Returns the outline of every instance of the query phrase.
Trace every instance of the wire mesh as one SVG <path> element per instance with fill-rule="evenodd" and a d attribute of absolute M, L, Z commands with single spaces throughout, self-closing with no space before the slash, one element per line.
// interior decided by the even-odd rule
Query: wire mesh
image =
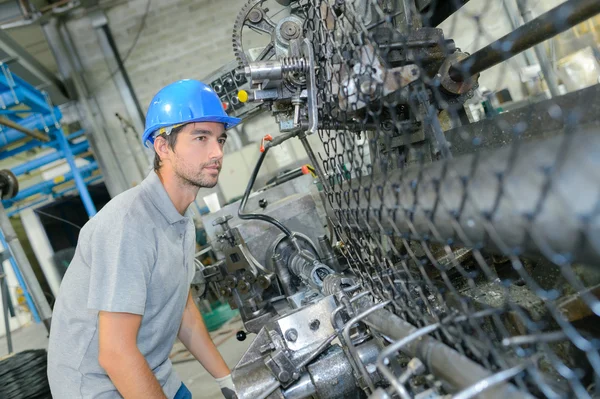
<path fill-rule="evenodd" d="M 600 369 L 599 342 L 600 289 L 598 219 L 600 207 L 600 142 L 597 125 L 587 118 L 581 102 L 566 102 L 558 97 L 519 109 L 517 120 L 497 115 L 492 106 L 486 110 L 485 120 L 471 124 L 464 110 L 465 102 L 491 104 L 477 95 L 479 75 L 470 76 L 463 67 L 461 82 L 447 80 L 450 67 L 468 56 L 451 39 L 466 21 L 476 25 L 478 48 L 498 38 L 487 32 L 486 6 L 475 13 L 466 8 L 447 31 L 430 27 L 439 24 L 443 10 L 466 2 L 416 2 L 385 0 L 307 0 L 304 31 L 316 55 L 320 146 L 314 150 L 320 158 L 329 215 L 352 271 L 360 277 L 364 288 L 382 301 L 392 301 L 388 308 L 403 320 L 420 329 L 432 326 L 426 333 L 487 369 L 492 383 L 507 381 L 527 397 L 590 397 L 599 394 Z M 409 379 L 402 385 L 411 396 L 429 390 L 442 394 L 457 392 L 460 387 L 443 384 L 436 377 Z M 518 78 L 522 71 L 514 59 L 497 66 L 498 82 Z M 510 43 L 498 42 L 496 48 L 505 60 L 511 56 Z M 597 110 L 596 102 L 588 106 Z"/>

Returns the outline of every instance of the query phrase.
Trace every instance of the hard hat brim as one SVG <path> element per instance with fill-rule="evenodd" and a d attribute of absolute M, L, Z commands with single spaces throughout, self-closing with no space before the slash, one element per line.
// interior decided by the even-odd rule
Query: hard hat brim
<path fill-rule="evenodd" d="M 181 122 L 185 124 L 200 122 L 207 122 L 222 123 L 226 131 L 234 127 L 240 123 L 242 119 L 228 116 L 205 116 L 201 117 L 195 118 Z M 148 129 L 144 133 L 143 138 L 143 142 L 146 147 L 150 148 L 149 144 L 153 144 L 154 139 L 152 136 L 154 132 L 161 128 L 167 127 L 172 125 L 172 123 L 164 123 L 162 124 L 157 124 Z"/>

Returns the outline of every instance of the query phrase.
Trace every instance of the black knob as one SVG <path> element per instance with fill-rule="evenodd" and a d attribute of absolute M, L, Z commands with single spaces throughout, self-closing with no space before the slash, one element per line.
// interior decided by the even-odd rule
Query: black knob
<path fill-rule="evenodd" d="M 230 216 L 232 215 L 224 215 L 226 216 L 221 216 L 215 219 L 212 224 L 214 226 L 225 224 L 234 217 Z"/>
<path fill-rule="evenodd" d="M 258 203 L 261 208 L 265 209 L 267 207 L 268 203 L 268 201 L 267 200 L 263 198 L 264 199 L 260 199 Z"/>
<path fill-rule="evenodd" d="M 236 339 L 239 341 L 244 341 L 246 339 L 247 335 L 245 331 L 241 330 L 239 331 L 238 331 L 236 335 Z"/>

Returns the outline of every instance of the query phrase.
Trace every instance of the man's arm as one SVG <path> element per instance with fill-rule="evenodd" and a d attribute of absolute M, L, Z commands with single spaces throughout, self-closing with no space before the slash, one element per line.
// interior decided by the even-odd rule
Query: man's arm
<path fill-rule="evenodd" d="M 208 332 L 203 319 L 190 294 L 189 293 L 178 335 L 179 339 L 190 352 L 204 367 L 214 378 L 218 379 L 228 376 L 231 372 L 213 342 Z"/>
<path fill-rule="evenodd" d="M 119 392 L 125 398 L 132 398 L 167 399 L 160 385 L 137 346 L 137 335 L 143 316 L 135 314 L 99 311 L 99 363 L 104 369 Z"/>

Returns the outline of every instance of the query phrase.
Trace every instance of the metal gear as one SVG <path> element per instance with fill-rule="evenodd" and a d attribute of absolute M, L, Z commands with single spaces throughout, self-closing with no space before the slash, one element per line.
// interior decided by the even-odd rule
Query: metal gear
<path fill-rule="evenodd" d="M 239 65 L 242 68 L 248 65 L 248 60 L 243 48 L 242 37 L 242 33 L 244 26 L 248 26 L 258 31 L 271 34 L 275 28 L 276 25 L 267 17 L 265 9 L 259 8 L 267 0 L 249 0 L 241 9 L 237 16 L 233 27 L 232 40 L 234 54 Z M 272 51 L 274 45 L 271 41 L 256 59 L 261 60 L 267 57 Z"/>

